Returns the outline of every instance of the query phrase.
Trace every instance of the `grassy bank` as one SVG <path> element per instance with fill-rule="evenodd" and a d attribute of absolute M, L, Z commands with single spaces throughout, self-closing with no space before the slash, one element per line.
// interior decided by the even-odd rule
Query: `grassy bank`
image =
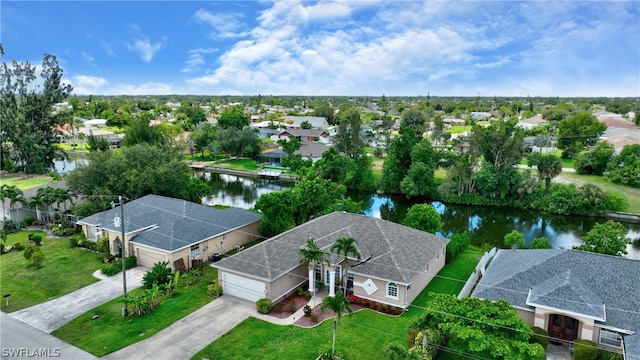
<path fill-rule="evenodd" d="M 11 294 L 9 308 L 2 301 L 2 310 L 6 312 L 12 312 L 56 298 L 88 285 L 97 281 L 92 275 L 94 271 L 100 268 L 101 262 L 99 255 L 84 249 L 69 247 L 68 238 L 43 238 L 42 247 L 45 257 L 40 266 L 36 267 L 23 257 L 24 251 L 14 252 L 2 255 L 0 261 L 2 292 Z M 11 245 L 17 243 L 26 244 L 28 240 L 28 235 L 32 231 L 21 231 L 21 232 L 9 234 L 6 244 Z M 45 232 L 32 232 L 40 234 L 44 237 Z"/>
<path fill-rule="evenodd" d="M 446 265 L 422 292 L 410 307 L 408 312 L 398 317 L 387 316 L 370 310 L 365 310 L 343 317 L 338 327 L 337 336 L 337 352 L 347 359 L 384 359 L 382 351 L 385 345 L 392 342 L 405 343 L 408 324 L 419 316 L 429 301 L 428 292 L 435 292 L 457 294 L 475 267 L 482 254 L 479 249 L 468 249 L 452 262 Z M 331 348 L 332 332 L 332 321 L 328 320 L 314 328 L 308 329 L 292 325 L 286 326 L 275 325 L 255 318 L 249 318 L 241 323 L 232 330 L 193 356 L 192 359 L 312 359 Z"/>

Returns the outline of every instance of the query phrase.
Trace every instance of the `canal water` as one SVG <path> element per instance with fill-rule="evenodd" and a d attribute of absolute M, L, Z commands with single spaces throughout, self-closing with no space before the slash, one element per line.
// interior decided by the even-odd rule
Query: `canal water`
<path fill-rule="evenodd" d="M 581 238 L 597 223 L 607 219 L 576 216 L 553 215 L 536 211 L 499 207 L 453 205 L 437 202 L 431 202 L 441 216 L 443 229 L 441 235 L 448 237 L 455 233 L 468 231 L 473 244 L 503 247 L 502 242 L 505 235 L 515 229 L 525 235 L 525 243 L 528 244 L 537 237 L 547 237 L 555 248 L 570 248 L 581 243 Z M 281 190 L 292 185 L 289 183 L 247 178 L 232 175 L 198 172 L 195 175 L 205 180 L 213 188 L 214 194 L 203 199 L 203 203 L 209 205 L 225 205 L 247 209 L 251 209 L 262 194 Z M 417 201 L 409 200 L 403 196 L 353 192 L 348 194 L 354 201 L 362 202 L 362 214 L 401 223 L 407 211 Z M 640 259 L 640 224 L 625 223 L 629 231 L 627 236 L 634 240 L 634 244 L 628 246 L 628 258 Z"/>

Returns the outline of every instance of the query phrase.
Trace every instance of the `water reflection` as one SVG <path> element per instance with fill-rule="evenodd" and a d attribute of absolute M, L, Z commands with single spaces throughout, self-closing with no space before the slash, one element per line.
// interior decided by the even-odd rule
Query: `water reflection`
<path fill-rule="evenodd" d="M 555 248 L 571 248 L 581 243 L 581 238 L 597 223 L 606 221 L 606 219 L 575 216 L 568 216 L 554 215 L 528 210 L 509 208 L 468 206 L 444 204 L 439 202 L 431 202 L 442 218 L 442 230 L 440 234 L 448 238 L 456 232 L 468 231 L 471 237 L 472 243 L 476 245 L 503 246 L 502 241 L 507 233 L 516 230 L 524 234 L 526 246 L 537 237 L 547 237 Z M 409 207 L 416 203 L 401 196 L 372 194 L 351 194 L 354 200 L 363 201 L 363 213 L 368 216 L 376 217 L 400 223 L 404 218 Z M 627 249 L 629 255 L 626 257 L 640 260 L 640 224 L 625 224 L 629 230 L 627 236 L 633 240 L 638 239 L 635 244 L 629 245 Z"/>
<path fill-rule="evenodd" d="M 263 194 L 285 189 L 292 184 L 282 182 L 259 179 L 255 179 L 245 178 L 233 175 L 221 174 L 205 172 L 195 172 L 195 176 L 205 181 L 213 190 L 213 195 L 203 198 L 202 203 L 208 205 L 224 205 L 247 209 L 252 209 L 259 197 Z"/>
<path fill-rule="evenodd" d="M 69 155 L 67 159 L 63 160 L 54 160 L 54 171 L 60 174 L 64 174 L 74 170 L 79 166 L 87 165 L 88 159 L 85 157 L 74 155 Z"/>
<path fill-rule="evenodd" d="M 448 237 L 459 232 L 468 231 L 474 244 L 501 247 L 505 235 L 515 229 L 524 234 L 526 245 L 538 237 L 547 237 L 555 248 L 571 248 L 581 243 L 581 239 L 596 223 L 607 221 L 602 218 L 589 218 L 585 217 L 552 215 L 535 211 L 510 208 L 453 205 L 436 202 L 431 202 L 442 218 L 442 235 Z M 203 199 L 203 203 L 209 205 L 219 204 L 247 209 L 251 209 L 262 194 L 285 189 L 293 184 L 246 178 L 230 175 L 199 172 L 195 175 L 202 178 L 212 187 L 214 194 Z M 362 203 L 362 213 L 368 216 L 380 218 L 400 223 L 404 218 L 409 208 L 416 203 L 401 196 L 376 194 L 357 192 L 351 192 L 347 195 L 353 200 Z M 628 246 L 629 258 L 640 260 L 640 224 L 625 223 L 630 232 L 626 235 L 637 242 Z"/>

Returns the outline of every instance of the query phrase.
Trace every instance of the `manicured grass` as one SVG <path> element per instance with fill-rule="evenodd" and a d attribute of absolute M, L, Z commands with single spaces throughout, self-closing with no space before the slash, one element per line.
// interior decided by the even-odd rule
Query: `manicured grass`
<path fill-rule="evenodd" d="M 384 359 L 382 351 L 386 344 L 396 342 L 404 345 L 406 342 L 407 326 L 423 312 L 423 308 L 427 305 L 429 292 L 457 294 L 475 267 L 482 254 L 480 250 L 470 248 L 462 253 L 458 258 L 445 266 L 416 299 L 405 314 L 396 318 L 368 310 L 344 316 L 338 326 L 336 352 L 347 359 Z M 192 359 L 312 359 L 331 348 L 332 321 L 328 320 L 314 328 L 306 329 L 295 326 L 280 326 L 250 317 L 232 330 L 193 356 Z"/>
<path fill-rule="evenodd" d="M 69 247 L 69 242 L 67 238 L 43 238 L 42 249 L 46 257 L 37 269 L 23 257 L 24 251 L 14 252 L 2 255 L 0 259 L 2 294 L 10 293 L 10 307 L 5 307 L 5 302 L 2 302 L 2 311 L 11 312 L 44 302 L 61 296 L 95 282 L 99 280 L 92 276 L 93 272 L 102 266 L 99 255 L 84 249 Z M 28 240 L 28 235 L 31 231 L 22 231 L 8 235 L 7 245 L 12 245 L 16 243 L 26 244 Z M 45 233 L 33 231 L 40 234 L 44 237 Z"/>
<path fill-rule="evenodd" d="M 39 175 L 11 174 L 9 175 L 3 175 L 0 183 L 10 186 L 16 185 L 18 189 L 25 191 L 24 190 L 49 183 L 53 181 L 52 177 Z"/>
<path fill-rule="evenodd" d="M 254 159 L 239 158 L 237 159 L 230 159 L 223 162 L 219 162 L 218 165 L 223 165 L 229 168 L 234 169 L 244 170 L 248 170 L 252 171 L 257 169 L 258 167 Z"/>
<path fill-rule="evenodd" d="M 472 126 L 454 126 L 447 130 L 448 133 L 453 134 L 458 134 L 466 132 L 472 130 Z"/>
<path fill-rule="evenodd" d="M 86 142 L 79 142 L 75 143 L 76 146 L 72 146 L 75 145 L 72 143 L 60 143 L 56 145 L 61 149 L 65 151 L 89 152 L 89 148 Z"/>
<path fill-rule="evenodd" d="M 121 317 L 122 303 L 120 297 L 93 309 L 83 314 L 52 333 L 55 336 L 71 344 L 100 357 L 152 336 L 158 332 L 210 302 L 214 299 L 206 294 L 206 288 L 209 281 L 215 281 L 217 277 L 217 270 L 205 265 L 203 275 L 196 277 L 185 275 L 180 278 L 178 294 L 170 298 L 163 298 L 159 306 L 151 312 L 140 317 L 132 316 L 125 318 Z M 130 292 L 128 296 L 136 296 L 142 293 L 143 289 L 137 289 Z M 101 315 L 98 319 L 92 320 L 93 315 Z M 188 285 L 189 280 L 195 281 L 192 285 Z"/>

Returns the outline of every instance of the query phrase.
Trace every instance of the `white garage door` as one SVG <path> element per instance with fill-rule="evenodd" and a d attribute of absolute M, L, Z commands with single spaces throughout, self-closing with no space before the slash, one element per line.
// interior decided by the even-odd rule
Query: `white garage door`
<path fill-rule="evenodd" d="M 253 302 L 265 297 L 265 284 L 261 282 L 253 280 L 227 273 L 223 273 L 222 278 L 223 294 L 229 295 L 248 300 Z"/>
<path fill-rule="evenodd" d="M 137 261 L 138 265 L 150 268 L 152 268 L 155 263 L 162 262 L 166 261 L 166 257 L 165 254 L 142 248 L 143 247 L 137 247 Z"/>

